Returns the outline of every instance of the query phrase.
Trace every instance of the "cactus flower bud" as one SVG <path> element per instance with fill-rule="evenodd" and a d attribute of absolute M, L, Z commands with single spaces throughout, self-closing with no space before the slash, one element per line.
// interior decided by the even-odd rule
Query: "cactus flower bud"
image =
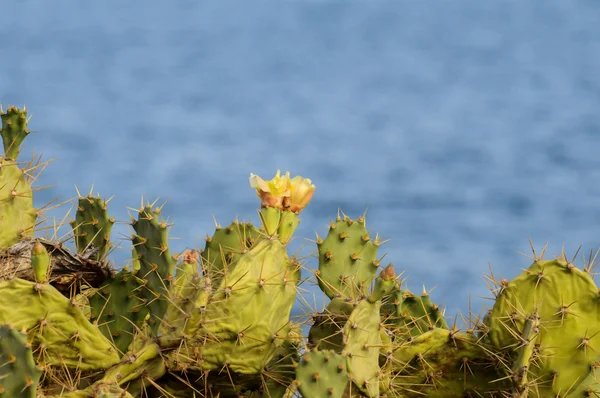
<path fill-rule="evenodd" d="M 254 174 L 250 173 L 250 186 L 256 190 L 258 196 L 261 200 L 262 207 L 274 207 L 282 210 L 284 198 L 290 196 L 290 177 L 288 172 L 282 177 L 280 174 L 280 170 L 278 170 L 275 176 L 272 180 L 266 181 Z"/>
<path fill-rule="evenodd" d="M 283 198 L 283 207 L 297 214 L 304 209 L 311 200 L 315 191 L 315 187 L 310 179 L 297 176 L 290 180 L 290 195 Z"/>
<path fill-rule="evenodd" d="M 394 268 L 392 264 L 390 263 L 387 267 L 382 270 L 380 274 L 381 279 L 385 280 L 386 281 L 390 280 L 394 280 L 396 276 Z"/>

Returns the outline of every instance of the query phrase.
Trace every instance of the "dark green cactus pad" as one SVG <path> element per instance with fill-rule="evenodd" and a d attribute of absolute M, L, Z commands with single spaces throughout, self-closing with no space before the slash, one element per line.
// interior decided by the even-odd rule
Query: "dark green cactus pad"
<path fill-rule="evenodd" d="M 565 394 L 578 388 L 579 384 L 597 367 L 598 353 L 600 349 L 600 309 L 599 290 L 589 273 L 582 270 L 562 258 L 551 260 L 540 260 L 535 262 L 524 272 L 512 281 L 502 284 L 489 318 L 489 340 L 497 347 L 508 352 L 517 358 L 518 352 L 513 349 L 522 345 L 521 338 L 527 319 L 536 313 L 539 318 L 539 330 L 534 339 L 536 349 L 531 361 L 536 364 L 528 369 L 530 380 L 536 380 L 538 390 L 545 395 Z"/>
<path fill-rule="evenodd" d="M 110 340 L 121 353 L 127 352 L 137 328 L 141 327 L 148 312 L 145 298 L 141 297 L 144 282 L 126 267 L 108 278 L 101 287 L 88 297 L 91 310 L 90 320 L 99 327 L 100 331 Z"/>
<path fill-rule="evenodd" d="M 267 365 L 261 377 L 264 381 L 264 388 L 260 398 L 282 398 L 287 395 L 292 398 L 290 392 L 293 387 L 293 383 L 296 377 L 295 369 L 299 359 L 299 352 L 305 348 L 302 343 L 302 333 L 301 328 L 292 325 L 289 329 L 286 340 L 284 339 L 283 344 L 279 347 L 271 360 Z"/>
<path fill-rule="evenodd" d="M 348 386 L 350 380 L 347 372 L 346 363 L 346 357 L 331 351 L 310 351 L 303 355 L 301 360 L 296 367 L 296 381 L 299 390 L 304 397 L 342 398 Z"/>
<path fill-rule="evenodd" d="M 147 205 L 138 212 L 138 219 L 131 222 L 135 233 L 132 239 L 135 255 L 139 263 L 138 277 L 144 281 L 144 286 L 141 290 L 140 297 L 146 299 L 150 317 L 148 321 L 154 333 L 158 328 L 168 305 L 168 294 L 170 282 L 175 273 L 176 260 L 170 253 L 168 242 L 168 226 L 166 222 L 160 219 L 160 208 L 153 209 L 151 205 Z"/>
<path fill-rule="evenodd" d="M 26 334 L 18 331 L 14 326 L 3 324 L 0 327 L 0 397 L 13 398 L 36 398 L 37 385 L 43 372 L 37 366 L 34 360 L 31 347 L 26 340 Z"/>
<path fill-rule="evenodd" d="M 20 147 L 23 141 L 30 132 L 27 128 L 28 119 L 27 118 L 27 111 L 24 107 L 22 110 L 12 106 L 5 112 L 3 112 L 0 107 L 0 116 L 2 123 L 2 127 L 0 131 L 3 143 L 5 156 L 7 159 L 16 160 L 20 151 Z"/>
<path fill-rule="evenodd" d="M 258 242 L 261 236 L 261 232 L 250 223 L 242 223 L 235 221 L 226 227 L 217 227 L 212 237 L 207 237 L 206 240 L 205 248 L 202 252 L 202 266 L 205 272 L 210 278 L 213 284 L 218 286 L 224 274 L 231 271 L 242 254 L 247 252 L 253 248 Z"/>
<path fill-rule="evenodd" d="M 33 236 L 38 214 L 37 210 L 33 206 L 33 195 L 29 180 L 25 172 L 17 166 L 16 162 L 0 157 L 0 249 L 5 249 L 17 243 L 24 237 L 28 237 Z"/>
<path fill-rule="evenodd" d="M 97 261 L 105 258 L 111 247 L 110 236 L 115 220 L 109 216 L 107 209 L 107 202 L 100 197 L 95 197 L 90 194 L 84 198 L 79 194 L 76 217 L 70 224 L 74 234 L 76 249 L 80 254 L 91 247 L 97 249 L 96 254 L 91 258 Z"/>
<path fill-rule="evenodd" d="M 198 301 L 203 294 L 208 299 L 207 281 L 208 277 L 202 277 L 199 271 L 199 256 L 197 251 L 189 250 L 184 253 L 182 263 L 178 264 L 175 277 L 171 286 L 169 293 L 169 303 L 159 331 L 161 345 L 165 347 L 177 344 L 186 336 L 188 324 L 193 313 L 199 311 L 200 307 Z"/>
<path fill-rule="evenodd" d="M 332 350 L 337 353 L 341 353 L 344 348 L 344 327 L 355 307 L 355 302 L 340 298 L 333 298 L 324 311 L 313 316 L 313 324 L 310 329 L 308 339 L 309 347 L 321 350 Z"/>
<path fill-rule="evenodd" d="M 359 298 L 367 294 L 379 266 L 379 262 L 376 257 L 380 242 L 378 238 L 372 239 L 366 230 L 364 217 L 352 220 L 346 216 L 342 219 L 338 218 L 336 222 L 330 224 L 328 235 L 325 240 L 318 239 L 317 243 L 319 257 L 318 282 L 321 289 L 329 298 L 340 297 L 348 297 Z"/>
<path fill-rule="evenodd" d="M 385 380 L 386 388 L 403 397 L 421 397 L 444 398 L 467 397 L 504 397 L 511 389 L 511 383 L 505 376 L 506 364 L 488 347 L 483 346 L 475 336 L 444 329 L 436 328 L 396 347 L 382 368 L 388 374 Z"/>
<path fill-rule="evenodd" d="M 388 329 L 393 331 L 395 341 L 400 342 L 420 335 L 435 328 L 439 328 L 448 329 L 448 325 L 439 306 L 433 303 L 429 295 L 424 291 L 421 296 L 416 296 L 411 292 L 407 290 L 401 290 L 400 284 L 397 284 L 392 291 L 383 298 L 383 302 L 381 314 L 382 320 Z"/>

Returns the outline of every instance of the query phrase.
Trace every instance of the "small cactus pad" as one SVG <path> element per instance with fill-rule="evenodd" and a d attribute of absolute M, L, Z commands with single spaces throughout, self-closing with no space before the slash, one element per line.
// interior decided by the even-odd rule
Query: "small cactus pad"
<path fill-rule="evenodd" d="M 50 256 L 47 251 L 44 245 L 38 240 L 36 240 L 32 247 L 31 258 L 31 265 L 34 272 L 34 277 L 36 282 L 41 283 L 48 283 L 48 275 L 50 263 Z"/>
<path fill-rule="evenodd" d="M 407 290 L 401 290 L 398 283 L 392 291 L 383 298 L 382 315 L 382 319 L 388 329 L 394 332 L 394 341 L 400 342 L 420 335 L 432 329 L 437 328 L 448 329 L 448 325 L 439 306 L 433 303 L 428 293 L 424 290 L 421 296 L 417 296 Z"/>
<path fill-rule="evenodd" d="M 20 332 L 13 326 L 2 324 L 0 328 L 0 397 L 11 398 L 35 398 L 37 386 L 42 373 L 40 369 L 36 366 L 33 356 L 31 347 L 26 341 L 26 334 Z"/>
<path fill-rule="evenodd" d="M 329 302 L 327 308 L 322 312 L 317 314 L 313 317 L 314 322 L 309 331 L 308 341 L 310 348 L 316 348 L 320 350 L 332 350 L 340 354 L 344 348 L 344 335 L 343 330 L 349 317 L 356 305 L 354 302 L 350 302 L 345 299 L 339 298 L 334 298 Z"/>
<path fill-rule="evenodd" d="M 343 356 L 332 351 L 311 351 L 304 354 L 296 369 L 296 382 L 301 393 L 306 397 L 341 398 L 343 397 L 349 382 L 349 379 L 346 367 L 346 358 Z"/>
<path fill-rule="evenodd" d="M 340 297 L 352 297 L 357 298 L 367 293 L 378 269 L 379 263 L 376 256 L 380 242 L 378 238 L 372 239 L 366 230 L 364 216 L 356 220 L 352 220 L 346 216 L 330 224 L 328 235 L 325 240 L 318 239 L 317 243 L 319 256 L 318 282 L 321 289 L 329 298 Z"/>
<path fill-rule="evenodd" d="M 198 269 L 198 265 L 199 256 L 197 251 L 193 250 L 188 250 L 183 255 L 183 262 L 177 265 L 177 270 L 169 294 L 169 303 L 159 331 L 161 345 L 169 347 L 170 341 L 179 342 L 182 336 L 186 335 L 188 324 L 193 313 L 198 311 L 201 306 L 206 304 L 209 292 L 205 289 L 208 276 L 202 277 Z M 201 296 L 205 296 L 205 302 L 198 306 L 198 301 Z"/>
<path fill-rule="evenodd" d="M 215 231 L 212 237 L 207 237 L 205 247 L 202 253 L 202 266 L 207 275 L 211 278 L 213 284 L 218 285 L 226 272 L 231 272 L 241 255 L 254 247 L 260 236 L 260 231 L 254 227 L 251 223 L 242 223 L 235 221 L 225 228 L 218 226 Z"/>
<path fill-rule="evenodd" d="M 5 156 L 7 159 L 16 160 L 20 151 L 20 147 L 24 139 L 30 132 L 27 128 L 28 119 L 27 118 L 27 111 L 24 107 L 22 111 L 14 106 L 10 106 L 5 113 L 0 109 L 0 117 L 2 122 L 2 126 L 0 132 L 4 147 Z"/>
<path fill-rule="evenodd" d="M 136 257 L 139 261 L 138 277 L 143 280 L 144 286 L 141 290 L 141 297 L 147 300 L 147 304 L 151 317 L 148 321 L 153 331 L 157 331 L 167 306 L 167 300 L 170 281 L 175 273 L 176 260 L 170 253 L 168 242 L 168 226 L 166 222 L 159 219 L 160 215 L 160 208 L 153 209 L 150 204 L 139 210 L 138 219 L 131 222 L 135 233 L 132 239 Z"/>
<path fill-rule="evenodd" d="M 91 194 L 85 197 L 79 196 L 76 217 L 70 224 L 75 236 L 75 243 L 78 253 L 82 253 L 86 250 L 92 247 L 97 250 L 93 258 L 95 260 L 99 260 L 105 258 L 111 248 L 110 239 L 111 230 L 115 222 L 113 218 L 109 217 L 107 210 L 107 202 L 99 197 L 94 197 Z"/>

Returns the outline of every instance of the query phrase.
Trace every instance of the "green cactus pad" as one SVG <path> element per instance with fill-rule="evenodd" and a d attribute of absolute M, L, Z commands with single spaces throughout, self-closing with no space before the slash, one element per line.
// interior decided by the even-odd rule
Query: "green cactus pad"
<path fill-rule="evenodd" d="M 0 397 L 13 398 L 35 398 L 37 386 L 42 373 L 35 363 L 33 356 L 31 347 L 26 340 L 26 334 L 19 332 L 14 326 L 2 324 L 0 328 L 0 365 Z"/>
<path fill-rule="evenodd" d="M 504 367 L 499 357 L 495 357 L 493 351 L 481 344 L 475 336 L 437 328 L 423 334 L 394 348 L 393 354 L 389 355 L 386 364 L 381 367 L 392 374 L 388 378 L 388 388 L 403 397 L 429 397 L 436 398 L 475 397 L 483 396 L 488 397 L 503 397 L 502 393 L 510 391 L 510 381 L 503 375 Z"/>
<path fill-rule="evenodd" d="M 160 219 L 160 209 L 147 205 L 138 212 L 138 219 L 132 222 L 135 233 L 132 239 L 136 257 L 139 261 L 139 270 L 136 275 L 144 281 L 144 286 L 141 290 L 141 297 L 147 300 L 148 309 L 151 316 L 148 322 L 152 328 L 153 333 L 157 330 L 164 315 L 168 302 L 168 294 L 170 282 L 175 272 L 176 260 L 170 253 L 168 242 L 168 224 Z"/>
<path fill-rule="evenodd" d="M 75 238 L 75 243 L 78 253 L 82 253 L 85 250 L 93 247 L 98 250 L 92 259 L 97 261 L 105 258 L 111 247 L 110 236 L 115 220 L 108 215 L 107 208 L 107 202 L 99 197 L 94 197 L 91 194 L 85 197 L 79 196 L 76 217 L 70 224 L 73 230 Z"/>
<path fill-rule="evenodd" d="M 5 156 L 7 159 L 16 160 L 20 151 L 21 144 L 26 137 L 30 132 L 27 128 L 28 119 L 27 118 L 27 111 L 24 107 L 22 111 L 16 107 L 10 106 L 5 113 L 0 110 L 0 116 L 2 123 L 2 127 L 0 130 L 4 147 Z"/>
<path fill-rule="evenodd" d="M 296 376 L 295 371 L 296 364 L 299 360 L 299 352 L 304 349 L 302 342 L 302 332 L 299 326 L 290 325 L 287 337 L 280 346 L 271 360 L 267 365 L 261 377 L 265 380 L 265 387 L 261 397 L 264 398 L 280 398 L 287 397 L 292 398 L 291 389 L 293 389 L 293 383 Z"/>
<path fill-rule="evenodd" d="M 306 353 L 296 367 L 296 382 L 301 393 L 306 397 L 341 398 L 343 397 L 349 383 L 349 378 L 346 367 L 346 358 L 343 356 L 332 351 L 313 351 Z"/>
<path fill-rule="evenodd" d="M 205 247 L 202 253 L 202 266 L 205 272 L 210 278 L 213 284 L 218 286 L 223 276 L 227 272 L 231 272 L 242 254 L 247 252 L 257 244 L 262 233 L 250 223 L 242 223 L 235 221 L 226 228 L 217 227 L 212 237 L 207 237 Z"/>
<path fill-rule="evenodd" d="M 37 211 L 33 206 L 33 195 L 32 190 L 25 172 L 17 166 L 16 162 L 0 157 L 0 249 L 5 249 L 17 243 L 24 237 L 28 237 L 33 236 L 38 215 Z"/>
<path fill-rule="evenodd" d="M 283 244 L 287 244 L 291 239 L 299 224 L 300 220 L 297 214 L 291 211 L 285 211 L 281 212 L 281 217 L 279 226 L 277 232 L 278 238 Z"/>
<path fill-rule="evenodd" d="M 313 316 L 314 322 L 309 331 L 308 341 L 311 348 L 316 348 L 320 350 L 332 350 L 340 354 L 344 348 L 344 327 L 356 305 L 355 303 L 341 298 L 333 298 L 324 311 Z"/>
<path fill-rule="evenodd" d="M 143 281 L 126 267 L 106 280 L 103 285 L 89 296 L 89 302 L 91 310 L 90 320 L 96 324 L 102 332 L 115 346 L 122 353 L 127 352 L 137 328 L 141 327 L 144 320 L 148 313 L 148 309 L 145 304 L 147 299 L 142 297 Z"/>
<path fill-rule="evenodd" d="M 89 322 L 78 307 L 49 284 L 40 284 L 19 279 L 0 282 L 0 323 L 9 322 L 20 330 L 26 329 L 32 343 L 39 352 L 35 355 L 42 361 L 51 365 L 75 368 L 83 371 L 104 369 L 118 362 L 119 357 L 109 341 L 104 337 L 100 331 Z"/>
<path fill-rule="evenodd" d="M 383 298 L 382 313 L 382 319 L 388 329 L 392 330 L 394 334 L 394 341 L 400 342 L 420 335 L 435 328 L 439 328 L 448 329 L 448 325 L 439 306 L 433 303 L 429 295 L 424 291 L 420 297 L 407 290 L 401 290 L 400 284 L 397 284 L 390 293 Z"/>
<path fill-rule="evenodd" d="M 193 313 L 199 310 L 199 307 L 206 304 L 209 292 L 204 289 L 205 288 L 208 277 L 202 277 L 198 269 L 198 252 L 190 250 L 184 253 L 182 263 L 177 265 L 177 270 L 169 294 L 169 303 L 160 328 L 159 329 L 160 340 L 162 346 L 171 346 L 174 342 L 176 345 L 187 332 L 188 324 Z M 204 303 L 198 306 L 198 299 L 202 296 L 206 297 Z"/>
<path fill-rule="evenodd" d="M 318 282 L 321 289 L 326 293 L 329 298 L 340 297 L 352 297 L 357 298 L 366 295 L 378 268 L 377 252 L 380 243 L 377 237 L 374 241 L 369 235 L 365 226 L 365 221 L 363 217 L 355 220 L 345 217 L 331 224 L 326 239 L 317 241 L 319 257 Z"/>
<path fill-rule="evenodd" d="M 594 367 L 600 348 L 600 308 L 599 291 L 591 276 L 563 259 L 536 261 L 523 273 L 501 288 L 489 318 L 490 325 L 489 336 L 491 342 L 501 349 L 510 351 L 522 345 L 520 338 L 523 332 L 526 320 L 535 312 L 539 318 L 540 326 L 535 338 L 536 349 L 531 361 L 535 362 L 535 366 L 529 368 L 529 379 L 536 380 L 540 391 L 547 395 L 564 394 L 577 388 Z M 519 354 L 515 350 L 514 357 Z"/>
<path fill-rule="evenodd" d="M 356 307 L 351 314 L 344 328 L 345 343 L 344 352 L 347 358 L 347 369 L 354 384 L 361 392 L 369 397 L 379 397 L 379 356 L 382 343 L 380 335 L 380 310 L 381 302 L 379 301 L 372 303 L 367 300 L 362 300 Z"/>

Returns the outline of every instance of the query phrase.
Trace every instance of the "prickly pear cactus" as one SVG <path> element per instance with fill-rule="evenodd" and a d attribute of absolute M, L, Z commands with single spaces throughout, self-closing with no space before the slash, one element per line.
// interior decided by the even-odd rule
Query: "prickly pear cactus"
<path fill-rule="evenodd" d="M 504 350 L 522 346 L 529 341 L 535 342 L 535 349 L 527 367 L 528 379 L 536 381 L 536 387 L 544 396 L 564 395 L 578 388 L 585 380 L 589 380 L 588 375 L 597 367 L 600 344 L 600 311 L 599 290 L 589 273 L 582 270 L 562 258 L 550 260 L 536 260 L 526 271 L 510 282 L 502 282 L 489 320 L 489 340 L 497 347 Z M 525 338 L 524 334 L 528 320 L 533 318 L 539 325 Z M 518 358 L 518 351 L 512 355 Z"/>
<path fill-rule="evenodd" d="M 14 107 L 9 107 L 5 114 L 0 108 L 0 116 L 2 120 L 2 128 L 0 132 L 4 146 L 5 155 L 0 157 L 0 249 L 5 249 L 17 243 L 24 237 L 33 236 L 38 214 L 37 210 L 33 206 L 33 193 L 31 185 L 32 176 L 30 172 L 32 168 L 21 169 L 16 160 L 20 150 L 20 145 L 29 132 L 27 128 L 27 110 L 20 110 Z"/>
<path fill-rule="evenodd" d="M 236 220 L 225 228 L 218 226 L 217 227 L 212 237 L 207 237 L 205 247 L 202 253 L 202 267 L 214 285 L 218 285 L 225 274 L 231 271 L 242 254 L 247 252 L 255 246 L 261 236 L 260 231 L 253 226 L 252 223 L 241 223 Z"/>
<path fill-rule="evenodd" d="M 448 325 L 439 306 L 431 301 L 429 294 L 424 289 L 421 296 L 417 296 L 408 290 L 402 290 L 399 283 L 383 298 L 382 317 L 387 328 L 393 332 L 395 341 L 408 340 L 435 328 L 439 328 L 448 329 Z"/>
<path fill-rule="evenodd" d="M 319 257 L 318 282 L 321 289 L 331 299 L 338 297 L 352 297 L 357 298 L 367 294 L 379 266 L 377 255 L 378 248 L 381 243 L 378 237 L 372 239 L 366 229 L 364 216 L 353 220 L 346 216 L 342 220 L 339 216 L 337 221 L 330 224 L 328 235 L 324 241 L 319 236 L 317 242 Z"/>
<path fill-rule="evenodd" d="M 140 292 L 144 284 L 136 274 L 127 267 L 110 276 L 100 288 L 89 293 L 90 319 L 99 329 L 115 346 L 122 353 L 127 352 L 137 328 L 141 327 L 149 311 L 146 305 L 147 299 L 141 297 Z"/>
<path fill-rule="evenodd" d="M 145 299 L 150 315 L 148 322 L 154 332 L 157 330 L 168 305 L 168 295 L 170 282 L 175 273 L 176 260 L 170 253 L 168 242 L 168 226 L 166 222 L 160 219 L 161 208 L 154 208 L 149 204 L 139 210 L 137 220 L 132 221 L 132 226 L 135 232 L 132 238 L 135 254 L 139 263 L 137 274 L 143 282 L 143 286 L 140 290 L 140 297 Z"/>
<path fill-rule="evenodd" d="M 509 392 L 512 384 L 503 375 L 504 365 L 500 357 L 495 357 L 494 352 L 480 344 L 476 336 L 449 330 L 436 328 L 397 346 L 388 355 L 382 368 L 391 375 L 386 378 L 387 389 L 401 396 L 412 397 L 436 397 L 444 398 L 480 396 L 491 397 L 504 397 L 503 392 Z"/>
<path fill-rule="evenodd" d="M 31 347 L 26 340 L 26 334 L 19 332 L 13 325 L 2 324 L 0 327 L 0 364 L 0 397 L 11 398 L 35 398 L 38 385 L 42 372 L 37 366 L 34 360 Z"/>
<path fill-rule="evenodd" d="M 346 361 L 345 357 L 332 351 L 312 351 L 305 354 L 302 359 L 298 364 L 296 370 L 296 381 L 299 391 L 306 397 L 321 397 L 342 398 L 349 384 L 349 377 L 347 372 Z"/>
<path fill-rule="evenodd" d="M 108 215 L 107 206 L 108 201 L 104 201 L 100 196 L 94 197 L 91 193 L 83 198 L 78 191 L 78 202 L 75 220 L 70 222 L 74 235 L 76 249 L 80 253 L 90 249 L 95 249 L 95 254 L 92 258 L 97 261 L 105 258 L 111 248 L 110 236 L 115 220 Z"/>
<path fill-rule="evenodd" d="M 28 136 L 30 132 L 27 128 L 28 121 L 26 107 L 21 110 L 15 107 L 10 106 L 5 113 L 0 107 L 0 116 L 2 123 L 1 133 L 3 142 L 5 157 L 7 159 L 16 160 L 20 152 L 20 147 L 24 139 Z"/>
<path fill-rule="evenodd" d="M 289 259 L 284 245 L 276 239 L 262 241 L 251 250 L 241 256 L 233 270 L 224 276 L 219 287 L 215 291 L 202 311 L 197 311 L 191 314 L 189 324 L 195 327 L 188 330 L 201 359 L 200 367 L 206 370 L 220 369 L 226 364 L 232 371 L 242 374 L 259 374 L 271 359 L 277 349 L 283 342 L 285 335 L 285 326 L 289 321 L 289 316 L 296 297 L 297 285 L 299 281 L 299 266 Z M 194 357 L 177 350 L 178 362 L 185 361 L 185 357 Z"/>
<path fill-rule="evenodd" d="M 357 389 L 370 398 L 379 397 L 379 375 L 380 371 L 379 360 L 380 348 L 382 344 L 380 333 L 381 323 L 379 318 L 381 302 L 377 301 L 373 303 L 367 300 L 362 300 L 353 311 L 350 316 L 344 327 L 344 335 L 346 342 L 343 352 L 347 355 L 347 368 L 353 383 Z"/>
<path fill-rule="evenodd" d="M 183 262 L 177 265 L 177 269 L 175 277 L 169 293 L 169 305 L 163 318 L 161 326 L 159 329 L 160 341 L 163 346 L 170 346 L 179 344 L 183 336 L 188 336 L 192 334 L 191 330 L 197 327 L 194 323 L 189 321 L 195 313 L 205 307 L 212 292 L 210 278 L 207 276 L 201 276 L 199 269 L 199 255 L 197 251 L 190 250 L 183 253 Z"/>
<path fill-rule="evenodd" d="M 76 304 L 64 296 L 49 284 L 43 284 L 17 279 L 0 282 L 0 323 L 10 323 L 19 330 L 25 329 L 30 337 L 32 343 L 41 354 L 37 357 L 41 366 L 50 365 L 60 367 L 70 367 L 84 371 L 104 369 L 118 362 L 119 358 L 111 343 L 102 335 L 100 331 L 89 322 Z"/>

